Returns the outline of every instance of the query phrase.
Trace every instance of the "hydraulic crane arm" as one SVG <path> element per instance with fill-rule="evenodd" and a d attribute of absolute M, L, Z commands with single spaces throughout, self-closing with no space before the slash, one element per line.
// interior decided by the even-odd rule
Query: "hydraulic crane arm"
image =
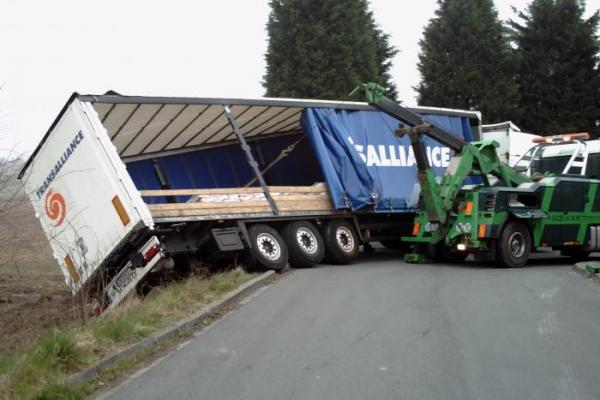
<path fill-rule="evenodd" d="M 410 127 L 414 127 L 427 126 L 426 134 L 432 138 L 445 145 L 457 153 L 461 152 L 464 145 L 469 144 L 465 140 L 435 125 L 425 122 L 422 117 L 410 110 L 402 106 L 398 103 L 386 97 L 384 88 L 374 83 L 367 83 L 359 86 L 352 91 L 351 96 L 360 91 L 363 91 L 367 102 L 374 107 L 399 120 Z"/>
<path fill-rule="evenodd" d="M 418 115 L 385 96 L 385 89 L 374 83 L 367 83 L 359 86 L 350 95 L 362 91 L 368 103 L 379 110 L 399 120 L 408 127 L 401 125 L 396 134 L 400 136 L 408 135 L 414 152 L 424 209 L 427 213 L 429 221 L 444 224 L 453 205 L 457 194 L 466 178 L 472 175 L 480 175 L 485 183 L 489 186 L 488 175 L 496 176 L 504 185 L 514 187 L 531 179 L 521 175 L 499 159 L 495 150 L 497 143 L 493 141 L 485 141 L 469 143 L 462 139 L 431 123 L 425 121 Z M 424 134 L 447 146 L 455 152 L 454 156 L 440 183 L 436 181 L 436 176 L 429 165 L 424 144 L 420 136 Z"/>

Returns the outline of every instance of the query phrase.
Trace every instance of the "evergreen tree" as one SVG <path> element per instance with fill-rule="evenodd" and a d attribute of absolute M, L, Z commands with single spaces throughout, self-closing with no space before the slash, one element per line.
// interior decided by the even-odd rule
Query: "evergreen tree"
<path fill-rule="evenodd" d="M 515 32 L 515 42 L 518 46 L 520 55 L 519 74 L 522 114 L 519 124 L 527 130 L 544 134 L 571 132 L 584 130 L 593 131 L 600 116 L 600 83 L 598 67 L 598 57 L 599 45 L 596 33 L 599 19 L 598 11 L 588 19 L 583 18 L 585 3 L 580 0 L 534 0 L 529 6 L 526 13 L 518 13 L 524 23 L 511 22 Z"/>
<path fill-rule="evenodd" d="M 271 11 L 267 27 L 269 42 L 266 58 L 267 69 L 263 84 L 266 89 L 266 95 L 273 97 L 293 97 L 346 99 L 349 92 L 361 83 L 369 81 L 376 82 L 387 88 L 389 96 L 396 97 L 396 88 L 390 77 L 391 60 L 397 52 L 389 42 L 389 37 L 375 24 L 373 16 L 369 10 L 367 0 L 270 0 Z"/>
<path fill-rule="evenodd" d="M 518 87 L 515 81 L 516 60 L 508 39 L 507 30 L 500 21 L 492 0 L 438 0 L 439 6 L 434 17 L 425 28 L 423 37 L 420 42 L 421 50 L 418 67 L 421 74 L 421 82 L 416 88 L 419 94 L 419 100 L 421 105 L 438 106 L 476 110 L 481 111 L 485 121 L 492 122 L 514 119 L 518 111 Z"/>

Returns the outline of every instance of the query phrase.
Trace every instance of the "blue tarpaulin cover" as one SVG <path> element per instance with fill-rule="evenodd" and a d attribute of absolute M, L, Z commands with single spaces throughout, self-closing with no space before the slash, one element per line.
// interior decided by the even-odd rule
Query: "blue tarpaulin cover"
<path fill-rule="evenodd" d="M 295 150 L 264 175 L 268 185 L 297 186 L 311 185 L 316 182 L 327 182 L 335 209 L 350 209 L 365 212 L 400 212 L 413 211 L 417 205 L 419 189 L 416 180 L 416 171 L 414 157 L 407 138 L 399 138 L 393 133 L 399 122 L 383 112 L 364 110 L 348 110 L 328 108 L 305 108 L 302 117 L 303 129 L 308 138 L 300 141 Z M 166 181 L 166 187 L 176 189 L 190 188 L 241 187 L 251 180 L 254 175 L 239 145 L 234 143 L 226 146 L 210 148 L 127 163 L 128 170 L 137 187 L 141 189 L 160 189 L 161 185 L 155 170 L 159 166 Z M 281 151 L 302 137 L 304 132 L 249 142 L 261 170 L 277 158 Z M 468 118 L 430 114 L 422 117 L 469 141 L 473 140 Z M 426 137 L 425 141 L 434 171 L 441 175 L 449 164 L 451 150 Z M 166 203 L 166 198 L 155 197 L 146 199 L 147 202 Z M 177 201 L 186 201 L 189 197 L 178 196 Z"/>
<path fill-rule="evenodd" d="M 414 156 L 407 137 L 399 138 L 393 133 L 399 124 L 398 120 L 382 112 L 374 111 L 358 111 L 317 108 L 308 108 L 304 110 L 302 121 L 303 127 L 309 136 L 336 209 L 363 209 L 378 212 L 398 212 L 413 211 L 418 201 L 418 189 Z M 468 118 L 462 117 L 431 115 L 422 115 L 422 117 L 456 135 L 471 141 L 472 135 Z M 451 155 L 450 149 L 427 137 L 425 141 L 429 159 L 434 171 L 439 175 L 443 173 L 448 165 Z"/>

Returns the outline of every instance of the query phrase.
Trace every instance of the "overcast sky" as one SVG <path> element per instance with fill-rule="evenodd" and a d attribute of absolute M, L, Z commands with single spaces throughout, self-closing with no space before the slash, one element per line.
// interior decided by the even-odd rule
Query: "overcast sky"
<path fill-rule="evenodd" d="M 77 0 L 0 0 L 0 39 L 2 55 L 0 66 L 0 149 L 11 149 L 16 145 L 19 152 L 30 151 L 35 147 L 71 93 L 102 94 L 111 88 L 120 94 L 205 97 L 261 97 L 264 93 L 261 82 L 265 69 L 264 54 L 267 46 L 266 25 L 269 11 L 268 0 L 171 0 L 167 1 L 133 0 L 105 0 L 92 2 Z M 392 76 L 398 86 L 399 98 L 409 105 L 417 104 L 413 88 L 420 80 L 416 66 L 423 27 L 434 14 L 437 0 L 371 0 L 371 6 L 377 22 L 391 35 L 391 43 L 401 51 L 394 59 Z M 511 5 L 523 10 L 530 0 L 495 0 L 502 19 L 514 18 Z M 600 7 L 600 0 L 587 0 L 588 14 Z"/>

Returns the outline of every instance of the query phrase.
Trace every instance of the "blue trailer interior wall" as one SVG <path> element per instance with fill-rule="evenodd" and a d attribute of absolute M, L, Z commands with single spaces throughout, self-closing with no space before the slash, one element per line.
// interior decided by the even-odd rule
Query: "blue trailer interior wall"
<path fill-rule="evenodd" d="M 141 190 L 162 189 L 161 184 L 156 172 L 155 162 L 157 163 L 166 180 L 166 188 L 175 189 L 198 188 L 220 188 L 243 187 L 255 177 L 239 144 L 224 146 L 126 163 L 127 168 L 137 188 Z M 293 150 L 268 171 L 264 173 L 266 184 L 273 186 L 307 186 L 324 180 L 319 165 L 314 156 L 310 141 L 305 137 L 299 141 L 304 134 L 300 133 L 261 140 L 249 143 L 261 171 L 278 157 L 282 151 L 292 144 L 298 142 Z M 146 198 L 147 203 L 164 203 L 170 199 L 158 197 Z M 190 196 L 178 196 L 175 201 L 184 203 Z M 257 181 L 251 186 L 258 186 Z"/>
<path fill-rule="evenodd" d="M 411 211 L 416 207 L 418 199 L 418 189 L 414 156 L 407 137 L 399 138 L 394 133 L 400 122 L 382 112 L 372 111 L 357 111 L 314 108 L 305 110 L 302 121 L 305 130 L 309 135 L 336 208 L 345 208 L 371 210 L 378 212 L 396 212 Z M 468 118 L 432 114 L 421 116 L 459 136 L 463 137 L 468 141 L 473 140 Z M 450 149 L 427 137 L 425 141 L 430 162 L 435 172 L 440 175 L 445 171 L 450 159 Z"/>
<path fill-rule="evenodd" d="M 306 108 L 303 113 L 302 124 L 304 132 L 264 138 L 249 143 L 253 154 L 262 171 L 288 147 L 296 142 L 295 149 L 264 174 L 267 184 L 273 186 L 307 186 L 319 182 L 327 182 L 335 208 L 382 212 L 400 212 L 413 211 L 418 202 L 418 189 L 414 159 L 408 138 L 399 138 L 393 133 L 399 122 L 385 113 L 363 110 L 357 111 L 323 108 Z M 245 186 L 253 179 L 254 175 L 239 144 L 233 144 L 132 162 L 126 164 L 134 183 L 140 189 L 228 188 Z M 468 118 L 429 114 L 422 117 L 469 141 L 473 139 Z M 427 137 L 425 141 L 433 169 L 438 174 L 443 174 L 450 160 L 450 149 Z M 175 198 L 145 198 L 149 202 L 185 202 L 189 197 L 179 196 Z M 162 186 L 156 170 L 161 172 L 164 178 Z"/>
<path fill-rule="evenodd" d="M 289 136 L 282 136 L 252 143 L 251 146 L 255 156 L 262 169 L 268 165 L 279 156 L 282 150 L 297 142 L 297 144 L 287 157 L 283 158 L 272 168 L 264 174 L 265 179 L 268 185 L 279 186 L 308 186 L 318 182 L 323 182 L 324 179 L 314 153 L 312 149 L 310 140 L 303 133 Z"/>

